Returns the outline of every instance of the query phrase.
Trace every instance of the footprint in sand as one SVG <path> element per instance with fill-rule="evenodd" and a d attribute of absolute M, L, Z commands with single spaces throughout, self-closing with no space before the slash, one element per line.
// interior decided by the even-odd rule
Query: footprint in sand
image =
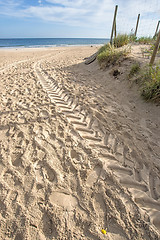
<path fill-rule="evenodd" d="M 54 182 L 56 179 L 56 173 L 52 167 L 47 164 L 48 163 L 41 161 L 43 162 L 38 162 L 37 164 L 37 161 L 34 165 L 35 174 L 37 182 L 42 184 L 43 182 L 44 184 L 45 179 L 46 179 L 51 182 Z"/>
<path fill-rule="evenodd" d="M 100 176 L 102 168 L 98 165 L 90 172 L 90 174 L 88 176 L 86 181 L 86 185 L 89 187 L 93 186 L 93 184 L 97 181 Z"/>
<path fill-rule="evenodd" d="M 75 197 L 70 194 L 65 193 L 61 192 L 53 192 L 50 196 L 50 200 L 52 204 L 55 204 L 61 207 L 62 207 L 68 211 L 73 211 L 78 204 L 77 198 Z"/>

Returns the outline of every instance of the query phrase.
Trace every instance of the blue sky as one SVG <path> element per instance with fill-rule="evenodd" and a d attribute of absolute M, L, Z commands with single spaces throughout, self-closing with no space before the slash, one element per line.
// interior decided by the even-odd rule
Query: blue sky
<path fill-rule="evenodd" d="M 116 4 L 118 4 L 117 27 L 117 31 L 121 33 L 128 33 L 135 30 L 137 14 L 141 13 L 140 23 L 138 33 L 139 36 L 144 35 L 153 35 L 158 21 L 160 18 L 160 0 L 85 0 L 0 0 L 0 38 L 37 37 L 82 37 L 109 38 L 110 36 L 114 10 Z"/>

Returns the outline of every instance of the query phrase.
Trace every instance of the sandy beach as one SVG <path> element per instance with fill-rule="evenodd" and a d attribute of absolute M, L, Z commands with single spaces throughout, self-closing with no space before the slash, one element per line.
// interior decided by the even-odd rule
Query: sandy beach
<path fill-rule="evenodd" d="M 133 46 L 130 58 L 125 60 L 117 66 L 111 66 L 104 70 L 100 69 L 97 60 L 89 65 L 84 65 L 84 59 L 95 53 L 100 48 L 96 46 L 83 46 L 79 47 L 70 47 L 26 49 L 0 49 L 0 240 L 49 240 L 53 239 L 64 240 L 143 240 L 160 240 L 160 106 L 155 103 L 145 102 L 138 91 L 138 86 L 127 79 L 131 64 L 136 60 L 142 63 L 149 60 L 141 55 L 140 46 Z M 113 71 L 117 69 L 121 73 L 117 76 L 113 76 Z M 102 234 L 102 229 L 107 230 Z"/>

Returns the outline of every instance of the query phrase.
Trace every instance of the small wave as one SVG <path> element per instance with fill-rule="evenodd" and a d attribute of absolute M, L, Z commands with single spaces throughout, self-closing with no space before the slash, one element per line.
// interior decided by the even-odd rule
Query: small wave
<path fill-rule="evenodd" d="M 56 45 L 27 45 L 29 46 L 25 46 L 25 48 L 41 48 L 52 47 L 56 47 Z"/>
<path fill-rule="evenodd" d="M 13 48 L 20 47 L 24 47 L 24 45 L 14 45 L 12 46 L 0 46 L 0 48 Z"/>

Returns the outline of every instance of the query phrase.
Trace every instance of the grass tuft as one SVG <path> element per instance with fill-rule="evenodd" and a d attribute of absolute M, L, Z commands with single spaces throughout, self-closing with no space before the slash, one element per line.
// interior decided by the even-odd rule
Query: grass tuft
<path fill-rule="evenodd" d="M 142 74 L 142 79 L 141 84 L 142 82 L 141 92 L 142 96 L 147 100 L 151 100 L 160 102 L 160 66 L 158 65 L 154 67 L 149 66 Z"/>
<path fill-rule="evenodd" d="M 118 34 L 116 38 L 115 37 L 113 42 L 114 46 L 118 48 L 128 44 L 129 42 L 129 36 L 126 34 Z"/>
<path fill-rule="evenodd" d="M 108 49 L 112 46 L 109 44 L 110 43 L 106 44 L 103 46 L 98 50 L 98 54 L 102 53 L 103 52 L 108 50 L 106 49 Z"/>
<path fill-rule="evenodd" d="M 137 38 L 134 34 L 130 34 L 129 37 L 129 42 L 134 43 L 132 42 L 136 42 Z"/>
<path fill-rule="evenodd" d="M 125 58 L 128 54 L 130 49 L 120 49 L 122 50 L 117 49 L 113 46 L 110 45 L 110 43 L 100 48 L 99 53 L 97 57 L 97 59 L 101 67 L 101 68 L 105 68 L 110 65 L 113 64 L 113 65 L 119 60 L 121 60 Z"/>
<path fill-rule="evenodd" d="M 134 75 L 140 71 L 140 65 L 137 61 L 136 63 L 134 63 L 131 67 L 129 74 L 129 78 L 134 76 Z"/>

